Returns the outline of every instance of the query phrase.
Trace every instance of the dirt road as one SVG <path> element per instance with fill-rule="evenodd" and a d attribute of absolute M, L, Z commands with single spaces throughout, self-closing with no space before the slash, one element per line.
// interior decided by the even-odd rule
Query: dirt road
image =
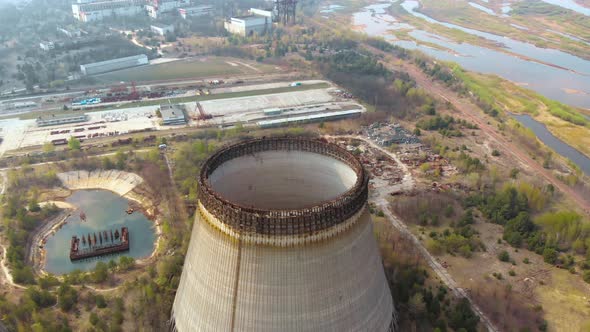
<path fill-rule="evenodd" d="M 489 139 L 501 147 L 500 150 L 511 154 L 526 168 L 543 178 L 576 203 L 586 214 L 590 215 L 590 197 L 584 197 L 579 193 L 556 178 L 551 171 L 544 168 L 529 156 L 527 152 L 514 143 L 509 141 L 504 137 L 491 125 L 489 125 L 487 120 L 483 114 L 482 110 L 468 99 L 459 96 L 456 92 L 452 91 L 438 82 L 434 82 L 424 73 L 417 67 L 411 64 L 405 63 L 401 67 L 402 70 L 407 72 L 417 83 L 421 87 L 439 99 L 449 102 L 457 109 L 460 114 L 455 115 L 476 124 Z M 399 70 L 401 68 L 397 67 L 395 69 Z"/>
<path fill-rule="evenodd" d="M 466 298 L 470 303 L 475 313 L 479 316 L 481 321 L 490 332 L 497 332 L 498 330 L 491 321 L 473 300 L 464 289 L 460 288 L 453 278 L 447 271 L 428 251 L 419 240 L 398 217 L 394 215 L 390 208 L 387 198 L 392 190 L 392 187 L 387 182 L 381 181 L 377 178 L 373 178 L 372 181 L 375 186 L 371 194 L 370 201 L 374 202 L 384 213 L 386 217 L 395 228 L 405 237 L 411 240 L 432 270 L 433 270 L 444 284 L 452 291 L 455 296 Z M 387 155 L 394 160 L 402 169 L 404 176 L 401 181 L 400 187 L 407 191 L 411 191 L 415 185 L 414 179 L 407 166 L 400 161 L 397 155 L 381 147 L 369 139 L 359 136 L 345 136 L 343 137 L 358 139 Z"/>
<path fill-rule="evenodd" d="M 458 297 L 465 297 L 470 303 L 472 308 L 480 318 L 482 322 L 490 332 L 496 332 L 498 331 L 491 321 L 471 298 L 464 289 L 460 288 L 452 277 L 447 271 L 428 251 L 422 244 L 418 238 L 408 229 L 406 225 L 402 222 L 391 212 L 387 198 L 391 190 L 387 185 L 380 187 L 375 187 L 375 193 L 377 197 L 374 201 L 377 206 L 382 210 L 387 218 L 396 229 L 404 236 L 412 241 L 430 267 L 434 270 L 437 275 L 452 292 Z M 374 148 L 378 149 L 389 156 L 397 162 L 404 171 L 404 177 L 402 180 L 402 186 L 406 187 L 413 187 L 414 181 L 405 164 L 402 163 L 396 155 L 380 147 L 376 144 L 368 139 L 360 138 Z"/>

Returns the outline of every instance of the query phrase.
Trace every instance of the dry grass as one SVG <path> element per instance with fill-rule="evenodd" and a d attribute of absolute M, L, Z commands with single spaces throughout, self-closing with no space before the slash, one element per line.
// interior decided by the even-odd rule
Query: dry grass
<path fill-rule="evenodd" d="M 589 331 L 588 327 L 590 323 L 590 286 L 584 283 L 578 275 L 573 275 L 565 270 L 552 269 L 550 281 L 545 285 L 537 287 L 535 292 L 542 306 L 545 313 L 545 318 L 549 323 L 550 329 L 554 331 Z"/>
<path fill-rule="evenodd" d="M 122 81 L 148 81 L 197 78 L 212 76 L 251 74 L 274 71 L 275 67 L 251 62 L 246 60 L 239 59 L 212 57 L 205 57 L 207 58 L 188 59 L 160 64 L 132 68 L 104 74 L 96 76 L 96 79 L 104 83 L 114 83 Z"/>
<path fill-rule="evenodd" d="M 542 113 L 535 119 L 545 124 L 551 133 L 587 156 L 590 156 L 590 128 L 574 125 L 570 123 L 551 115 L 548 113 Z"/>

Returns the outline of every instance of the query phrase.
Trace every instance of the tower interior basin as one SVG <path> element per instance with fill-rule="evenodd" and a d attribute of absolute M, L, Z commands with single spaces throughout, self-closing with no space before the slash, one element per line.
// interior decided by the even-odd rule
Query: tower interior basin
<path fill-rule="evenodd" d="M 314 206 L 326 201 L 332 200 L 353 188 L 357 180 L 357 173 L 347 164 L 332 157 L 312 152 L 291 150 L 274 150 L 260 152 L 235 158 L 227 161 L 218 166 L 208 177 L 210 187 L 225 199 L 233 203 L 248 207 L 263 209 L 299 209 Z"/>

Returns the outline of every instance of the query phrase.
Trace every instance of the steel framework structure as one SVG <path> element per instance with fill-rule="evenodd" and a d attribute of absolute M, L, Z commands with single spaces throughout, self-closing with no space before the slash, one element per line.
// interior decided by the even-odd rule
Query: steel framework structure
<path fill-rule="evenodd" d="M 277 21 L 285 25 L 295 22 L 296 10 L 297 0 L 275 0 L 275 6 L 277 13 Z"/>

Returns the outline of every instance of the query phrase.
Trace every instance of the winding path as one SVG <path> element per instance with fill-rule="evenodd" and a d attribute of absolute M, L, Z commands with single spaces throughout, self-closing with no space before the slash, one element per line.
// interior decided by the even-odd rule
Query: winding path
<path fill-rule="evenodd" d="M 429 266 L 452 292 L 455 296 L 465 298 L 469 301 L 472 308 L 486 327 L 489 332 L 499 332 L 492 322 L 473 300 L 465 290 L 461 288 L 449 273 L 423 245 L 421 242 L 391 210 L 387 198 L 391 190 L 390 186 L 384 185 L 382 186 L 375 186 L 373 193 L 376 194 L 371 200 L 384 212 L 385 216 L 396 229 L 405 237 L 411 240 L 414 245 L 419 251 Z M 414 180 L 407 166 L 401 162 L 396 154 L 392 153 L 381 147 L 374 142 L 361 136 L 343 136 L 348 138 L 359 139 L 393 159 L 402 168 L 404 175 L 402 182 L 402 187 L 406 190 L 412 190 L 415 184 Z"/>

